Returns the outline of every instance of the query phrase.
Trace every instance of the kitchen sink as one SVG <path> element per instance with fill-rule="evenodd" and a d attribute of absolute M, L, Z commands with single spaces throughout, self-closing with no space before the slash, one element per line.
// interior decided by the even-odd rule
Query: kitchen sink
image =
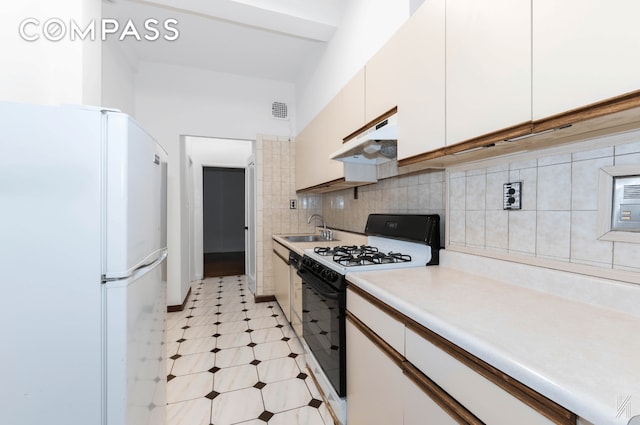
<path fill-rule="evenodd" d="M 337 241 L 337 239 L 332 239 L 330 240 L 320 235 L 315 234 L 313 235 L 299 235 L 283 236 L 282 238 L 288 241 L 293 243 L 300 242 L 318 242 Z"/>

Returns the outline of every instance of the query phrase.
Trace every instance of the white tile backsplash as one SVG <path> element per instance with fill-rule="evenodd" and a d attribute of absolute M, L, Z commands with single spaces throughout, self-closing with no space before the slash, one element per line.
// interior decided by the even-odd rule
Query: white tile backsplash
<path fill-rule="evenodd" d="M 640 244 L 602 241 L 597 238 L 597 229 L 598 191 L 599 169 L 612 165 L 640 163 L 640 130 L 574 144 L 569 146 L 526 153 L 488 161 L 485 169 L 478 163 L 456 166 L 446 171 L 448 198 L 447 220 L 449 245 L 453 247 L 466 247 L 517 256 L 532 256 L 559 261 L 629 271 L 640 271 Z M 522 181 L 522 211 L 504 211 L 502 204 L 503 183 Z M 483 220 L 477 213 L 483 211 Z"/>
<path fill-rule="evenodd" d="M 571 204 L 571 163 L 562 163 L 553 165 L 538 167 L 537 192 L 537 210 L 554 211 L 565 211 L 570 210 Z"/>
<path fill-rule="evenodd" d="M 354 199 L 354 188 L 327 193 L 322 196 L 323 209 L 322 213 L 326 221 L 328 227 L 363 233 L 368 215 L 374 213 L 415 214 L 440 214 L 441 220 L 442 240 L 444 244 L 444 223 L 445 187 L 443 171 L 428 171 L 417 175 L 403 176 L 385 179 L 375 184 L 358 187 L 358 199 Z M 464 194 L 462 194 L 462 205 L 464 205 Z"/>
<path fill-rule="evenodd" d="M 535 254 L 536 242 L 536 211 L 509 211 L 509 252 L 520 254 L 532 255 Z"/>
<path fill-rule="evenodd" d="M 501 209 L 499 210 L 491 210 L 487 209 L 485 216 L 485 224 L 486 228 L 485 232 L 486 242 L 486 248 L 492 250 L 507 251 L 509 246 L 509 212 Z"/>
<path fill-rule="evenodd" d="M 589 210 L 593 211 L 598 209 L 598 178 L 599 174 L 596 170 L 605 167 L 613 165 L 613 158 L 611 156 L 592 159 L 574 161 L 572 165 L 571 198 L 571 210 Z"/>
<path fill-rule="evenodd" d="M 571 215 L 570 211 L 538 211 L 537 216 L 536 239 L 536 249 L 538 256 L 546 258 L 569 260 L 570 256 L 571 236 L 570 232 L 571 226 Z"/>

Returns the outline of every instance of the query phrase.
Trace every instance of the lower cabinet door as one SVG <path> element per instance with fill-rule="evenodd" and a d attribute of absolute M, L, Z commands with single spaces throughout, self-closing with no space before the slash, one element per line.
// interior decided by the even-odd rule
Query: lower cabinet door
<path fill-rule="evenodd" d="M 352 425 L 401 425 L 403 421 L 403 392 L 400 390 L 405 379 L 400 368 L 347 319 L 346 326 L 347 356 L 347 424 Z"/>
<path fill-rule="evenodd" d="M 420 388 L 406 376 L 401 377 L 403 381 L 402 385 L 404 402 L 404 425 L 458 425 L 457 421 L 453 419 L 450 415 L 437 404 Z"/>

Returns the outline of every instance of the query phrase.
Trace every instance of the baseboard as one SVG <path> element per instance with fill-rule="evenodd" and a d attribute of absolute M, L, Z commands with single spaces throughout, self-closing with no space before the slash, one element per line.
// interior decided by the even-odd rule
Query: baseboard
<path fill-rule="evenodd" d="M 180 305 L 175 305 L 167 306 L 167 312 L 176 312 L 183 311 L 190 297 L 191 293 L 191 287 L 190 287 L 184 300 L 182 304 Z"/>
<path fill-rule="evenodd" d="M 276 299 L 274 295 L 261 295 L 259 296 L 254 296 L 254 301 L 257 303 L 268 302 L 272 301 L 276 301 Z"/>

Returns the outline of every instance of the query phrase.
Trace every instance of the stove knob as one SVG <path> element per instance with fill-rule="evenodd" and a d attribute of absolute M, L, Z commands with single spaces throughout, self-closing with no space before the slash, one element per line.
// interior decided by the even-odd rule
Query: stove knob
<path fill-rule="evenodd" d="M 328 282 L 332 282 L 332 283 L 337 281 L 339 276 L 338 273 L 334 271 L 330 271 L 328 274 L 327 279 L 330 281 Z"/>

